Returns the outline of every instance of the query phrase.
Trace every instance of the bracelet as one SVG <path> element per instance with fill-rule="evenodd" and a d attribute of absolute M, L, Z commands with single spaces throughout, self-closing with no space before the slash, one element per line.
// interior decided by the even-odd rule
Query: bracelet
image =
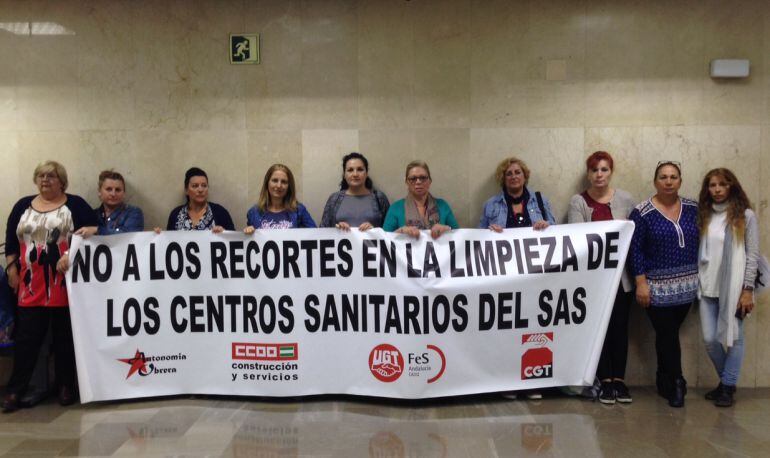
<path fill-rule="evenodd" d="M 745 291 L 754 291 L 754 287 L 752 286 L 744 286 L 743 289 Z"/>

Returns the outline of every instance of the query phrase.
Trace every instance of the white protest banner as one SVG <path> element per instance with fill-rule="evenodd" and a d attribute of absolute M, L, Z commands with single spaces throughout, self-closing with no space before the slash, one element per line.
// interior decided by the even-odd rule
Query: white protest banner
<path fill-rule="evenodd" d="M 633 229 L 633 222 L 608 222 L 553 226 L 539 232 L 528 229 L 507 230 L 499 234 L 486 230 L 455 230 L 433 241 L 425 231 L 418 240 L 377 230 L 345 233 L 334 229 L 257 231 L 252 237 L 239 233 L 181 232 L 141 233 L 73 240 L 67 280 L 82 402 L 190 393 L 207 394 L 289 396 L 336 393 L 403 398 L 421 398 L 592 383 Z"/>

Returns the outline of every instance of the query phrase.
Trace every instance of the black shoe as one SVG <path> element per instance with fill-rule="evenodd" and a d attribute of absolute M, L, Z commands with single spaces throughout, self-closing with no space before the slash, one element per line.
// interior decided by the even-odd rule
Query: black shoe
<path fill-rule="evenodd" d="M 613 383 L 615 394 L 616 400 L 621 403 L 632 403 L 632 398 L 628 389 L 623 380 L 615 380 Z"/>
<path fill-rule="evenodd" d="M 720 382 L 718 386 L 714 389 L 710 391 L 705 394 L 705 399 L 713 401 L 716 400 L 720 393 L 724 385 Z"/>
<path fill-rule="evenodd" d="M 684 378 L 680 376 L 673 380 L 673 387 L 669 398 L 669 404 L 671 407 L 680 408 L 684 406 L 684 399 L 687 391 L 686 382 Z"/>
<path fill-rule="evenodd" d="M 736 387 L 734 386 L 724 385 L 720 383 L 720 390 L 717 396 L 714 400 L 714 405 L 718 407 L 731 407 L 734 402 L 733 396 L 735 392 Z"/>
<path fill-rule="evenodd" d="M 11 413 L 19 410 L 20 406 L 19 401 L 19 396 L 16 394 L 7 394 L 2 400 L 1 406 L 2 408 L 2 413 Z"/>
<path fill-rule="evenodd" d="M 657 391 L 658 395 L 666 399 L 669 399 L 671 393 L 672 387 L 672 382 L 670 377 L 666 374 L 661 372 L 656 372 L 656 383 Z"/>
<path fill-rule="evenodd" d="M 61 386 L 59 390 L 58 397 L 58 401 L 61 406 L 68 406 L 74 404 L 77 398 L 75 393 L 67 386 Z"/>
<path fill-rule="evenodd" d="M 614 386 L 612 382 L 606 381 L 608 382 L 601 382 L 600 390 L 598 398 L 599 402 L 603 404 L 610 405 L 615 404 L 616 400 L 616 396 Z"/>

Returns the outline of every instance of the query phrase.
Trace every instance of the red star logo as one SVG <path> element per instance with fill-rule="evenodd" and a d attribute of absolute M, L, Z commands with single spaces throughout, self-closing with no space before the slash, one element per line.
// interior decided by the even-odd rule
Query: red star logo
<path fill-rule="evenodd" d="M 127 364 L 131 366 L 127 375 L 126 379 L 138 371 L 140 371 L 143 373 L 147 371 L 145 357 L 143 352 L 141 352 L 137 349 L 135 354 L 133 358 L 119 359 L 118 360 Z"/>

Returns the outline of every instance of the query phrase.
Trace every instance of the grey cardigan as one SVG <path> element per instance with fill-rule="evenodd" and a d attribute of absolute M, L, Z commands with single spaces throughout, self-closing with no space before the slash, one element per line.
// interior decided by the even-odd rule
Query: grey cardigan
<path fill-rule="evenodd" d="M 629 215 L 636 205 L 636 202 L 629 193 L 621 189 L 616 188 L 613 196 L 609 203 L 610 210 L 614 219 L 623 220 L 627 220 Z M 568 214 L 568 223 L 572 223 L 591 222 L 592 208 L 588 206 L 583 196 L 579 194 L 576 194 L 571 197 Z M 626 270 L 627 269 L 623 269 L 621 280 L 622 287 L 625 292 L 629 292 L 633 289 L 631 280 Z"/>

